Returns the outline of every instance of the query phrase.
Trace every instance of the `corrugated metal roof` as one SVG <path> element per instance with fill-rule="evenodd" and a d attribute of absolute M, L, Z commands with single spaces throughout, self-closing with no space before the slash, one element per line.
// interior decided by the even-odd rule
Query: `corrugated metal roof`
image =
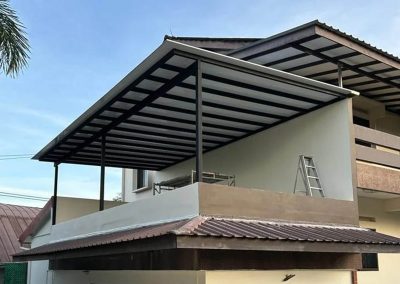
<path fill-rule="evenodd" d="M 244 38 L 238 37 L 234 38 L 226 37 L 225 38 L 219 37 L 181 37 L 171 36 L 165 35 L 164 40 L 168 39 L 190 45 L 196 47 L 216 52 L 224 54 L 247 45 L 261 40 L 261 38 Z"/>
<path fill-rule="evenodd" d="M 51 197 L 48 201 L 35 217 L 24 230 L 19 236 L 19 241 L 22 245 L 23 244 L 29 236 L 33 235 L 40 229 L 42 224 L 46 221 L 46 219 L 51 213 L 52 208 L 53 204 L 53 197 Z"/>
<path fill-rule="evenodd" d="M 18 239 L 20 234 L 21 234 L 40 211 L 40 208 L 28 207 L 15 205 L 3 204 L 0 203 L 0 263 L 8 262 L 12 261 L 12 255 L 20 251 L 20 244 Z"/>
<path fill-rule="evenodd" d="M 320 225 L 314 224 L 279 222 L 239 219 L 204 217 L 200 216 L 195 218 L 154 225 L 115 232 L 106 232 L 93 236 L 82 236 L 78 238 L 47 244 L 18 254 L 18 256 L 24 256 L 46 254 L 78 249 L 151 238 L 167 235 L 203 237 L 234 238 L 289 241 L 306 242 L 337 243 L 347 243 L 375 245 L 400 245 L 400 239 L 395 237 L 389 236 L 366 229 L 353 226 Z"/>
<path fill-rule="evenodd" d="M 356 42 L 361 45 L 365 47 L 373 50 L 383 55 L 399 62 L 400 62 L 400 58 L 397 56 L 381 49 L 356 37 L 352 35 L 342 31 L 336 28 L 318 20 L 315 20 L 307 24 L 310 25 L 317 25 L 333 32 L 335 32 L 351 40 Z"/>

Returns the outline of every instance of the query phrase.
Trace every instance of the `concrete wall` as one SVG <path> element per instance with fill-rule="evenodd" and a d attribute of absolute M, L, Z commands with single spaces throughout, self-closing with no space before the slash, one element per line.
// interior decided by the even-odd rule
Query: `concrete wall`
<path fill-rule="evenodd" d="M 82 271 L 53 271 L 53 281 L 47 284 L 109 284 L 111 283 L 116 284 L 126 284 L 130 283 L 135 284 L 154 284 L 158 283 L 169 284 L 205 284 L 205 271 L 90 271 L 86 272 Z"/>
<path fill-rule="evenodd" d="M 28 262 L 28 268 L 27 283 L 32 284 L 47 283 L 48 272 L 49 264 L 49 260 L 45 260 L 41 261 L 32 261 Z M 51 227 L 51 222 L 49 218 L 40 229 L 32 239 L 31 246 L 32 248 L 48 243 L 50 239 Z"/>
<path fill-rule="evenodd" d="M 123 169 L 122 182 L 122 201 L 127 202 L 131 202 L 138 199 L 147 198 L 153 196 L 152 190 L 152 186 L 155 172 L 151 171 L 148 171 L 148 186 L 144 188 L 140 189 L 137 188 L 137 170 L 133 169 Z"/>
<path fill-rule="evenodd" d="M 108 283 L 119 284 L 132 283 L 139 284 L 153 284 L 157 283 L 172 284 L 240 284 L 246 283 L 259 284 L 277 284 L 282 282 L 286 275 L 294 274 L 295 276 L 287 283 L 296 284 L 308 284 L 312 283 L 325 284 L 351 284 L 351 271 L 313 270 L 282 270 L 280 271 L 85 271 L 54 271 L 51 280 L 47 284 L 68 284 L 72 283 L 81 284 L 110 284 Z"/>
<path fill-rule="evenodd" d="M 111 208 L 107 210 L 91 214 L 60 223 L 52 227 L 51 240 L 60 240 L 79 236 L 83 236 L 97 232 L 109 231 L 118 228 L 141 226 L 175 220 L 193 217 L 199 215 L 199 209 L 197 183 L 189 186 L 172 191 L 167 194 L 158 195 L 153 198 L 137 200 L 134 202 Z"/>
<path fill-rule="evenodd" d="M 58 197 L 57 216 L 57 223 L 61 223 L 82 216 L 98 211 L 99 204 L 98 200 L 64 197 Z M 48 283 L 48 278 L 53 276 L 49 270 L 49 263 L 46 259 L 42 261 L 34 261 L 28 262 L 28 284 L 37 284 Z M 32 238 L 31 243 L 32 248 L 46 244 L 51 240 L 52 227 L 51 224 L 50 214 L 49 213 L 48 218 Z M 123 204 L 122 202 L 105 201 L 105 208 L 111 208 Z"/>
<path fill-rule="evenodd" d="M 370 127 L 374 129 L 378 130 L 395 135 L 400 136 L 400 115 L 395 114 L 391 112 L 386 111 L 384 104 L 378 102 L 367 98 L 362 96 L 357 97 L 353 98 L 353 103 L 355 110 L 356 108 L 355 114 L 370 121 Z"/>
<path fill-rule="evenodd" d="M 351 271 L 339 271 L 317 270 L 290 270 L 286 271 L 280 270 L 282 271 L 207 271 L 206 276 L 206 284 L 242 284 L 246 283 L 257 284 L 275 284 L 282 283 L 286 275 L 294 274 L 295 276 L 286 282 L 283 283 L 298 284 L 308 284 L 312 283 L 325 284 L 351 284 Z"/>
<path fill-rule="evenodd" d="M 63 222 L 99 211 L 99 200 L 91 199 L 76 198 L 66 197 L 59 197 L 57 200 L 57 223 Z M 105 201 L 104 205 L 105 209 L 115 207 L 123 204 L 122 202 L 112 201 Z"/>
<path fill-rule="evenodd" d="M 359 209 L 360 217 L 370 217 L 375 218 L 375 222 L 365 221 L 360 221 L 360 225 L 364 227 L 376 229 L 379 232 L 398 237 L 400 237 L 400 212 L 385 212 L 385 200 L 359 197 Z M 400 254 L 378 254 L 379 271 L 374 271 L 358 272 L 358 284 L 364 284 L 389 283 L 399 283 L 399 272 L 398 274 L 400 259 Z"/>
<path fill-rule="evenodd" d="M 348 99 L 339 102 L 292 120 L 280 125 L 208 153 L 204 154 L 204 171 L 210 171 L 236 175 L 236 185 L 241 187 L 265 189 L 289 193 L 293 192 L 299 155 L 303 154 L 314 156 L 327 197 L 346 200 L 353 200 L 352 162 L 351 149 L 353 141 L 350 135 L 350 129 L 351 113 Z M 190 174 L 191 170 L 195 168 L 193 159 L 154 173 L 154 181 L 167 180 L 178 176 Z M 132 199 L 140 198 L 148 193 L 133 193 Z M 304 188 L 300 180 L 299 188 Z"/>

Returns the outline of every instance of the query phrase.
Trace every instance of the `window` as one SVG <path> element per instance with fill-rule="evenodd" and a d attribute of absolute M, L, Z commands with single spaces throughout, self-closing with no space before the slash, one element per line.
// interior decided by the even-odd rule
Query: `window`
<path fill-rule="evenodd" d="M 360 255 L 362 256 L 362 268 L 359 270 L 366 271 L 378 271 L 379 269 L 378 258 L 378 254 L 376 253 L 364 253 Z M 375 231 L 377 231 L 374 229 L 369 229 Z"/>
<path fill-rule="evenodd" d="M 148 171 L 144 170 L 137 170 L 137 189 L 143 188 L 148 186 Z"/>
<path fill-rule="evenodd" d="M 370 123 L 368 119 L 362 118 L 358 116 L 353 116 L 353 122 L 354 124 L 369 128 L 370 127 Z M 371 143 L 370 143 L 363 141 L 356 140 L 356 144 L 368 147 L 370 147 L 372 146 Z"/>
<path fill-rule="evenodd" d="M 360 270 L 366 270 L 375 271 L 379 270 L 378 260 L 378 256 L 377 253 L 363 253 L 362 256 L 362 269 Z"/>
<path fill-rule="evenodd" d="M 353 122 L 354 124 L 366 127 L 370 128 L 368 127 L 370 127 L 370 123 L 368 119 L 362 118 L 358 116 L 353 116 Z"/>

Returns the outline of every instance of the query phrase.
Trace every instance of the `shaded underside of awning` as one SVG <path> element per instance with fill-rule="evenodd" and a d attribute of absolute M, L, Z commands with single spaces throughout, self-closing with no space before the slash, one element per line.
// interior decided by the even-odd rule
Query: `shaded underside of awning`
<path fill-rule="evenodd" d="M 76 254 L 80 250 L 91 248 L 105 248 L 109 246 L 116 249 L 118 244 L 135 243 L 139 244 L 137 248 L 141 251 L 146 250 L 181 248 L 188 249 L 254 250 L 267 251 L 289 251 L 359 253 L 370 252 L 400 252 L 400 239 L 355 226 L 332 225 L 270 221 L 224 218 L 217 218 L 200 216 L 190 219 L 182 220 L 125 230 L 99 233 L 88 236 L 79 236 L 73 239 L 55 242 L 34 248 L 15 255 L 15 260 L 44 259 L 56 258 L 61 252 L 67 258 L 66 252 L 72 252 Z M 161 246 L 162 241 L 161 237 L 172 237 L 176 239 L 166 247 Z M 157 240 L 152 244 L 147 243 L 145 247 L 139 245 L 142 240 Z"/>
<path fill-rule="evenodd" d="M 360 40 L 320 22 L 314 21 L 252 44 L 229 53 L 229 55 L 265 66 L 274 68 L 332 84 L 338 84 L 338 64 L 342 65 L 343 86 L 357 91 L 362 95 L 385 104 L 387 109 L 394 112 L 400 113 L 400 59 Z"/>
<path fill-rule="evenodd" d="M 100 165 L 102 136 L 105 148 L 105 166 L 157 170 L 162 169 L 194 156 L 196 147 L 196 80 L 198 72 L 197 63 L 201 61 L 202 106 L 203 151 L 208 151 L 269 128 L 296 117 L 357 93 L 352 91 L 301 77 L 205 50 L 166 40 L 162 45 L 109 92 L 36 155 L 35 159 L 49 162 Z"/>

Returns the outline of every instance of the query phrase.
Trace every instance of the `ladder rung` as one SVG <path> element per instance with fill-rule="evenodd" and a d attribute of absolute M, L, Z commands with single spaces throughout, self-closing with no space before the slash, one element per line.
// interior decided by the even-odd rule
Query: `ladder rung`
<path fill-rule="evenodd" d="M 322 191 L 322 188 L 318 187 L 310 187 L 310 189 L 314 190 L 318 190 Z"/>
<path fill-rule="evenodd" d="M 315 169 L 316 167 L 315 166 L 305 165 L 307 168 L 311 168 Z"/>
<path fill-rule="evenodd" d="M 307 176 L 308 178 L 315 179 L 319 179 L 319 177 L 315 176 Z"/>

